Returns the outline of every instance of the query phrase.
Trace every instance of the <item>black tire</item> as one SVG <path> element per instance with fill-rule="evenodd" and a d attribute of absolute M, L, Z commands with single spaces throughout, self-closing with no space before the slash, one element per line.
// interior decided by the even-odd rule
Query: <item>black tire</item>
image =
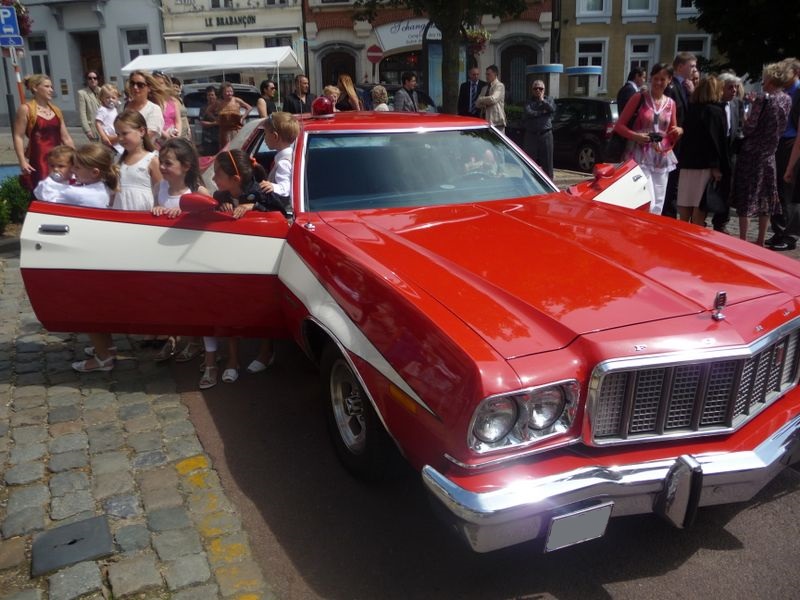
<path fill-rule="evenodd" d="M 348 471 L 358 479 L 366 481 L 382 481 L 391 469 L 393 452 L 393 443 L 387 434 L 370 401 L 350 365 L 335 345 L 330 342 L 323 352 L 321 363 L 323 398 L 330 437 L 338 457 Z"/>
<path fill-rule="evenodd" d="M 591 173 L 599 158 L 599 151 L 596 144 L 584 142 L 579 145 L 576 155 L 576 162 L 580 171 Z"/>

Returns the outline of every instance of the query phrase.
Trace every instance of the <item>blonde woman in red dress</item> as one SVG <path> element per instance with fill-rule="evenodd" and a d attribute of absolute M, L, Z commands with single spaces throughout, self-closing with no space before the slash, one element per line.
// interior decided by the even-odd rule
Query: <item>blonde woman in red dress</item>
<path fill-rule="evenodd" d="M 22 175 L 23 185 L 32 192 L 38 183 L 48 175 L 49 169 L 46 157 L 49 151 L 60 145 L 74 147 L 74 143 L 68 131 L 60 110 L 52 101 L 54 92 L 52 82 L 46 75 L 36 74 L 25 77 L 25 86 L 33 95 L 33 99 L 20 105 L 16 113 L 13 130 L 13 143 Z M 25 136 L 29 138 L 28 146 L 23 145 Z"/>

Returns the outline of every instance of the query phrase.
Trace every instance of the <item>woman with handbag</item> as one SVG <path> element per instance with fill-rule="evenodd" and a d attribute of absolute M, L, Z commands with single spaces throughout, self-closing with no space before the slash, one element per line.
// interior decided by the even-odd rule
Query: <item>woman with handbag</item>
<path fill-rule="evenodd" d="M 651 198 L 650 213 L 660 215 L 663 208 L 669 172 L 676 168 L 677 160 L 672 148 L 684 131 L 676 124 L 676 104 L 663 93 L 672 78 L 670 67 L 663 64 L 655 64 L 650 73 L 650 89 L 646 92 L 640 92 L 632 97 L 628 102 L 614 129 L 615 133 L 634 143 L 633 147 L 625 153 L 624 160 L 633 159 L 640 167 L 647 177 L 647 186 Z M 636 112 L 632 128 L 628 125 Z"/>
<path fill-rule="evenodd" d="M 52 102 L 54 91 L 52 82 L 47 75 L 35 74 L 24 78 L 25 87 L 33 94 L 33 99 L 20 105 L 16 113 L 13 129 L 13 144 L 21 172 L 21 184 L 32 193 L 40 181 L 49 175 L 49 167 L 46 157 L 49 151 L 59 145 L 74 147 L 74 143 L 68 131 L 60 109 Z M 29 140 L 27 147 L 23 146 L 26 135 Z"/>
<path fill-rule="evenodd" d="M 724 173 L 728 172 L 728 161 L 725 111 L 720 103 L 723 87 L 719 80 L 713 76 L 707 76 L 699 81 L 691 96 L 684 123 L 684 136 L 678 156 L 681 168 L 677 196 L 678 215 L 680 220 L 694 223 L 703 226 L 707 211 L 701 207 L 701 201 L 706 189 L 710 184 L 713 198 L 714 186 L 720 182 Z"/>
<path fill-rule="evenodd" d="M 776 166 L 775 155 L 779 140 L 785 129 L 791 107 L 791 98 L 782 90 L 790 80 L 789 71 L 780 63 L 774 63 L 764 67 L 762 85 L 764 93 L 755 99 L 743 129 L 744 138 L 737 160 L 732 189 L 732 205 L 736 208 L 739 219 L 739 237 L 746 241 L 750 218 L 758 218 L 758 233 L 755 243 L 763 247 L 770 215 L 782 213 L 777 190 Z"/>

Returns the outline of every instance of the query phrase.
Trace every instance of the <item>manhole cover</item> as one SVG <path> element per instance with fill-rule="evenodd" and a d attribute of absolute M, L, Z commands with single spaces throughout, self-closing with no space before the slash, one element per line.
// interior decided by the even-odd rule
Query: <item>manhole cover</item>
<path fill-rule="evenodd" d="M 82 561 L 100 558 L 112 554 L 114 550 L 112 537 L 105 516 L 98 516 L 46 531 L 34 537 L 32 548 L 32 576 L 38 576 Z"/>

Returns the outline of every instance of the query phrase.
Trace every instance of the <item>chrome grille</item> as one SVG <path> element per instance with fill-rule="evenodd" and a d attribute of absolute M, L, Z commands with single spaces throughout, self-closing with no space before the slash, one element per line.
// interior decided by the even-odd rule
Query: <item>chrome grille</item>
<path fill-rule="evenodd" d="M 756 351 L 739 350 L 734 358 L 722 356 L 718 353 L 706 360 L 699 359 L 682 363 L 630 368 L 611 368 L 599 378 L 595 393 L 591 395 L 590 417 L 593 440 L 599 444 L 679 436 L 699 435 L 735 429 L 797 384 L 800 331 L 794 330 L 771 343 L 755 344 Z"/>

